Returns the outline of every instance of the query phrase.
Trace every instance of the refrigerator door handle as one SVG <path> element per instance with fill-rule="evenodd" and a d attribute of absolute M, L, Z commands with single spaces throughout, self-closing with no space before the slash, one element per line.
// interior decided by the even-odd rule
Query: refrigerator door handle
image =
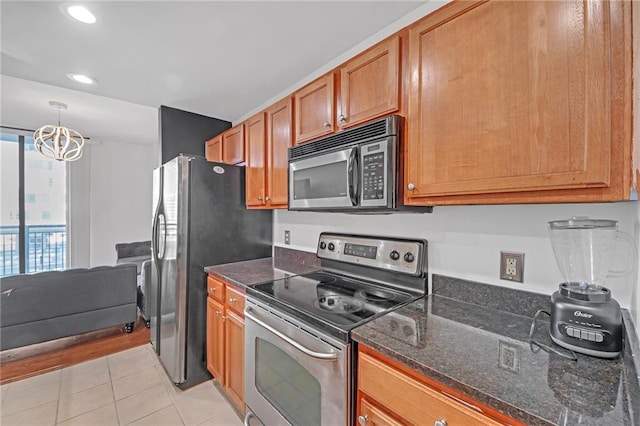
<path fill-rule="evenodd" d="M 167 228 L 166 223 L 165 215 L 161 213 L 158 216 L 158 220 L 156 238 L 156 258 L 159 260 L 163 259 L 166 245 Z"/>

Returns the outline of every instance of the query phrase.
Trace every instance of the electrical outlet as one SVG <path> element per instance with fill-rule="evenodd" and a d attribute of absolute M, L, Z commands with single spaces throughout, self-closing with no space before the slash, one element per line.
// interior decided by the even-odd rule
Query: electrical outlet
<path fill-rule="evenodd" d="M 284 233 L 284 243 L 288 245 L 290 244 L 290 232 L 289 230 L 285 230 Z"/>
<path fill-rule="evenodd" d="M 500 279 L 518 282 L 523 282 L 524 257 L 524 253 L 509 252 L 501 251 L 500 266 Z"/>
<path fill-rule="evenodd" d="M 509 343 L 505 341 L 499 340 L 499 361 L 498 366 L 501 368 L 514 373 L 519 373 L 520 369 L 520 352 L 518 346 Z"/>

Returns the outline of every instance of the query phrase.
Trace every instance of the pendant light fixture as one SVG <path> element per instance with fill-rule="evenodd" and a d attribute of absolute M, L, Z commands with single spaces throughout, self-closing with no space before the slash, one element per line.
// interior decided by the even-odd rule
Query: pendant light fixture
<path fill-rule="evenodd" d="M 84 139 L 77 131 L 60 126 L 60 111 L 67 110 L 67 105 L 61 102 L 53 101 L 49 101 L 49 105 L 58 111 L 58 126 L 46 125 L 38 129 L 34 133 L 34 145 L 36 150 L 45 157 L 59 161 L 74 161 L 79 159 L 82 155 L 82 151 L 84 144 Z"/>

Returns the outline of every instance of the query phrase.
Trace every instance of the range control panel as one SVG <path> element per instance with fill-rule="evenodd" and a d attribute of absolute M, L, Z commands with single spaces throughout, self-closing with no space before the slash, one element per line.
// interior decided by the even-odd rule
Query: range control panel
<path fill-rule="evenodd" d="M 364 266 L 410 274 L 417 276 L 421 274 L 427 250 L 427 242 L 423 240 L 409 240 L 340 234 L 328 233 L 321 233 L 319 240 L 317 250 L 318 257 Z"/>

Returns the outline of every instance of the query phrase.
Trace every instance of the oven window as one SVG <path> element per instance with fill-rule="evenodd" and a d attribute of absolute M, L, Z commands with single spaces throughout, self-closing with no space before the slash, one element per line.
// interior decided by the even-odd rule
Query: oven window
<path fill-rule="evenodd" d="M 256 351 L 255 384 L 258 391 L 292 424 L 310 426 L 321 424 L 321 392 L 320 383 L 305 368 L 289 355 L 274 345 L 262 339 L 256 338 Z"/>
<path fill-rule="evenodd" d="M 340 161 L 334 163 L 293 171 L 293 181 L 294 200 L 345 197 L 347 196 L 347 161 Z"/>

